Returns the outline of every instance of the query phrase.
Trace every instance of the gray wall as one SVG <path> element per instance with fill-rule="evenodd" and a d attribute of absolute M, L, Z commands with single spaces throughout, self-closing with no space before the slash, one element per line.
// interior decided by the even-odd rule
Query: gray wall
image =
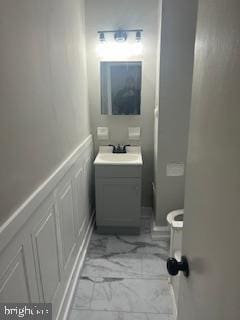
<path fill-rule="evenodd" d="M 36 0 L 32 1 L 24 0 L 1 0 L 0 5 L 0 103 L 0 145 L 1 149 L 0 190 L 0 223 L 6 220 L 13 211 L 27 198 L 74 149 L 90 133 L 88 111 L 87 83 L 85 54 L 84 17 L 83 0 Z"/>
<path fill-rule="evenodd" d="M 239 247 L 240 203 L 240 129 L 239 121 L 240 117 L 240 70 L 239 47 L 240 23 L 240 2 L 236 0 L 201 0 L 199 5 L 195 54 L 189 148 L 187 160 L 185 211 L 185 217 L 183 239 L 183 252 L 187 257 L 190 263 L 190 278 L 181 277 L 178 316 L 178 320 L 240 320 L 239 295 L 240 282 L 239 271 L 240 264 Z"/>
<path fill-rule="evenodd" d="M 128 126 L 141 126 L 142 134 L 140 143 L 142 147 L 144 163 L 143 170 L 143 205 L 148 206 L 152 205 L 153 155 L 153 112 L 155 104 L 155 89 L 157 42 L 158 0 L 121 0 L 87 0 L 86 5 L 86 30 L 88 62 L 89 91 L 91 114 L 91 124 L 95 139 L 95 146 L 97 152 L 99 144 L 104 144 L 96 140 L 96 130 L 97 126 L 108 126 L 110 131 L 110 140 L 103 143 L 136 143 L 127 140 Z M 109 29 L 115 29 L 120 27 L 125 28 L 144 28 L 143 39 L 144 52 L 143 61 L 142 105 L 142 112 L 141 116 L 105 116 L 100 114 L 100 86 L 99 59 L 96 54 L 96 47 L 99 43 L 97 33 L 98 30 Z"/>
<path fill-rule="evenodd" d="M 185 163 L 186 157 L 188 138 L 189 119 L 191 95 L 194 48 L 196 17 L 196 2 L 187 0 L 176 1 L 174 0 L 162 0 L 161 37 L 160 64 L 159 99 L 159 112 L 158 131 L 157 152 L 156 175 L 156 224 L 161 225 L 166 225 L 166 214 L 173 209 L 183 208 L 184 196 L 184 177 L 166 177 L 166 167 L 168 163 Z"/>
<path fill-rule="evenodd" d="M 161 39 L 162 17 L 162 0 L 159 0 L 158 15 L 158 31 L 157 50 L 157 54 L 156 75 L 156 82 L 155 99 L 154 120 L 154 168 L 153 179 L 154 189 L 156 189 L 157 182 L 158 160 L 158 133 L 159 111 L 159 97 L 160 91 L 159 93 L 160 72 L 160 61 Z M 153 205 L 154 213 L 156 210 L 156 190 L 154 190 Z"/>

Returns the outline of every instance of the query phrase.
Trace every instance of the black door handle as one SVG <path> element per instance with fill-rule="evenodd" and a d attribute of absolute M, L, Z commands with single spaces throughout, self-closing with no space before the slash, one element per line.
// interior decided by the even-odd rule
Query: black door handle
<path fill-rule="evenodd" d="M 167 263 L 167 269 L 169 274 L 173 276 L 177 275 L 180 272 L 178 271 L 182 271 L 185 277 L 188 277 L 189 275 L 189 265 L 186 257 L 184 256 L 183 255 L 180 262 L 178 261 L 174 258 L 168 258 Z"/>

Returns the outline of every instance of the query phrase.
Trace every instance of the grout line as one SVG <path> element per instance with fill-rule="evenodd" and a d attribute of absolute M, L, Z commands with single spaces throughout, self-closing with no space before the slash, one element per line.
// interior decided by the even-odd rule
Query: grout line
<path fill-rule="evenodd" d="M 136 312 L 120 310 L 109 310 L 95 309 L 79 308 L 72 308 L 72 310 L 83 311 L 101 312 L 115 313 L 119 313 L 134 314 L 143 314 L 156 315 L 160 314 L 158 315 L 174 315 L 174 313 L 166 313 L 156 312 L 158 313 L 150 312 Z"/>
<path fill-rule="evenodd" d="M 118 275 L 112 276 L 100 276 L 84 275 L 83 277 L 79 278 L 79 280 L 84 279 L 82 280 L 86 280 L 86 278 L 90 278 L 94 280 L 97 279 L 101 278 L 108 279 L 116 279 L 120 278 L 126 280 L 148 280 L 146 281 L 152 280 L 156 281 L 157 280 L 162 280 L 160 281 L 168 280 L 169 276 L 170 275 L 160 275 L 155 277 L 157 278 L 149 278 L 131 277 L 122 277 L 121 275 L 117 276 Z"/>
<path fill-rule="evenodd" d="M 90 305 L 90 309 L 92 307 L 92 303 L 94 294 L 95 286 L 96 285 L 95 282 L 94 282 L 92 290 L 92 292 L 89 305 Z"/>
<path fill-rule="evenodd" d="M 174 316 L 174 312 L 169 313 L 163 312 L 165 313 L 159 312 L 135 312 L 120 310 L 110 310 L 92 309 L 92 304 L 93 302 L 96 285 L 97 284 L 95 281 L 100 278 L 106 279 L 113 278 L 111 279 L 119 278 L 120 276 L 114 275 L 116 276 L 96 276 L 86 275 L 83 277 L 87 277 L 93 280 L 93 286 L 92 290 L 89 304 L 89 308 L 87 307 L 80 308 L 74 307 L 72 306 L 70 310 L 84 311 L 97 312 L 117 313 L 134 314 L 159 315 Z M 168 282 L 168 274 L 164 275 L 159 275 L 153 278 L 151 277 L 140 277 L 142 276 L 136 277 L 121 277 L 124 280 L 143 280 L 150 281 L 150 280 L 154 281 L 158 280 L 164 282 Z M 148 254 L 146 253 L 147 254 L 141 253 L 141 259 L 140 270 L 142 274 L 143 272 L 143 264 L 144 256 Z M 146 233 L 140 234 L 144 236 L 151 233 Z M 107 239 L 107 245 L 110 240 L 111 239 Z M 78 281 L 82 281 L 80 276 Z M 166 242 L 165 238 L 164 240 L 160 241 Z M 85 265 L 86 260 L 83 264 Z M 75 294 L 73 298 L 74 299 L 75 298 Z M 161 262 L 165 262 L 164 260 Z"/>

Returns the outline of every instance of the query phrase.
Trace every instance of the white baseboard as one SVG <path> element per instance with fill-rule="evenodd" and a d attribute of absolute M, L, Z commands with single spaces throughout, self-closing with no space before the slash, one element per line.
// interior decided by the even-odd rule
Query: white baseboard
<path fill-rule="evenodd" d="M 170 292 L 172 297 L 173 305 L 173 319 L 176 320 L 177 320 L 177 316 L 178 314 L 177 310 L 177 306 L 174 292 L 172 284 L 170 282 Z"/>

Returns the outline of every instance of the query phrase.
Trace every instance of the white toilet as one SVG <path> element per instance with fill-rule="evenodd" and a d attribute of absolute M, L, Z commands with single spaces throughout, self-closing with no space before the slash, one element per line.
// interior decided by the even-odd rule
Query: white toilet
<path fill-rule="evenodd" d="M 180 210 L 175 210 L 168 213 L 167 217 L 167 221 L 170 227 L 170 248 L 169 257 L 174 257 L 177 261 L 181 261 L 181 256 L 182 256 L 181 252 L 182 242 L 183 220 L 184 216 L 184 209 L 178 209 Z M 178 302 L 179 280 L 179 276 L 171 277 L 170 275 L 170 282 L 172 285 L 176 304 L 176 306 Z"/>
<path fill-rule="evenodd" d="M 181 248 L 182 236 L 183 222 L 184 210 L 182 209 L 178 209 L 180 210 L 175 210 L 168 213 L 167 217 L 167 221 L 170 227 L 171 236 L 170 239 L 170 257 L 173 257 L 179 260 L 179 253 L 181 258 Z"/>

